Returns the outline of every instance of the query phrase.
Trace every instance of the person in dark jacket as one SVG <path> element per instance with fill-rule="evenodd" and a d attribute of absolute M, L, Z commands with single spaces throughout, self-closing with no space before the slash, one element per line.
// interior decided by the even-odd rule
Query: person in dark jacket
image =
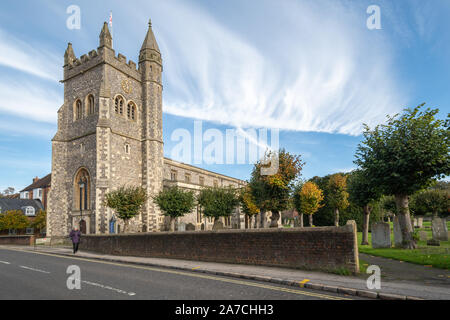
<path fill-rule="evenodd" d="M 70 233 L 69 237 L 71 238 L 73 245 L 73 252 L 75 255 L 78 250 L 78 248 L 81 236 L 81 233 L 76 226 L 75 226 L 73 230 Z"/>

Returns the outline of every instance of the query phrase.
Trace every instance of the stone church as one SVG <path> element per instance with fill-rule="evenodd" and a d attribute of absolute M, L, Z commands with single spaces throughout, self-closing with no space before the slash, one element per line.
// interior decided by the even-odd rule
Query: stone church
<path fill-rule="evenodd" d="M 64 55 L 64 103 L 58 112 L 58 130 L 52 141 L 52 187 L 49 195 L 47 233 L 49 237 L 65 237 L 75 224 L 86 234 L 119 233 L 123 225 L 115 216 L 113 211 L 104 205 L 105 194 L 121 186 L 141 186 L 147 191 L 149 198 L 141 213 L 131 221 L 127 232 L 154 232 L 167 230 L 167 220 L 150 198 L 165 187 L 176 186 L 197 191 L 204 186 L 243 186 L 245 181 L 236 179 L 178 162 L 164 157 L 163 152 L 162 98 L 163 90 L 162 79 L 163 61 L 150 22 L 148 31 L 141 48 L 138 65 L 121 54 L 116 55 L 112 45 L 112 38 L 106 22 L 100 33 L 99 48 L 77 58 L 70 42 Z M 208 230 L 212 228 L 213 221 L 202 216 L 200 207 L 178 222 L 180 231 L 187 224 L 197 230 Z M 243 218 L 238 209 L 232 217 L 223 220 L 225 227 L 243 228 Z"/>

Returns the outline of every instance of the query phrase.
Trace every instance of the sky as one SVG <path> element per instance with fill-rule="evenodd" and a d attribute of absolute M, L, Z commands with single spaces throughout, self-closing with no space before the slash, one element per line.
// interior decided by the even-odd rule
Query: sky
<path fill-rule="evenodd" d="M 225 134 L 228 129 L 243 132 L 265 130 L 269 138 L 247 143 L 258 145 L 261 150 L 271 143 L 272 133 L 277 132 L 279 146 L 292 153 L 300 154 L 306 163 L 302 172 L 304 179 L 355 169 L 354 154 L 361 140 L 364 122 L 372 127 L 385 121 L 386 117 L 426 102 L 428 107 L 440 109 L 439 117 L 443 119 L 450 109 L 450 0 L 353 1 L 347 0 L 164 0 L 96 1 L 2 0 L 0 6 L 0 191 L 11 186 L 18 191 L 30 184 L 35 176 L 42 177 L 51 172 L 51 140 L 56 132 L 56 115 L 63 102 L 62 68 L 64 52 L 68 42 L 72 42 L 77 58 L 98 47 L 98 38 L 103 23 L 113 13 L 114 49 L 136 63 L 150 17 L 163 59 L 163 109 L 165 156 L 177 159 L 178 133 L 187 131 L 193 138 L 195 124 L 201 121 L 204 132 Z M 211 163 L 203 159 L 197 166 L 245 180 L 249 178 L 252 167 L 251 160 L 244 163 Z M 69 29 L 66 24 L 72 13 L 66 11 L 73 4 L 80 8 L 80 29 Z M 374 14 L 367 8 L 375 4 L 380 10 L 380 29 L 368 29 L 367 22 Z M 203 136 L 205 147 L 210 140 Z M 189 161 L 194 164 L 195 152 Z"/>

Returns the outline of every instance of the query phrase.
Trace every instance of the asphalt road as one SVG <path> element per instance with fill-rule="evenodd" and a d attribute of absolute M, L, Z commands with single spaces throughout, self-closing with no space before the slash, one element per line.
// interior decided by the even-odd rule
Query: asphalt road
<path fill-rule="evenodd" d="M 168 269 L 116 263 L 73 257 L 66 257 L 48 254 L 5 249 L 0 249 L 0 299 L 4 300 L 31 299 L 77 299 L 86 300 L 90 299 L 137 300 L 145 299 L 150 300 L 326 300 L 359 299 L 358 297 L 299 288 L 254 281 L 208 275 Z M 73 271 L 67 273 L 69 266 L 78 266 L 80 271 L 80 282 L 81 289 L 68 289 L 68 278 L 74 275 Z M 76 285 L 75 280 L 69 278 L 69 285 Z"/>

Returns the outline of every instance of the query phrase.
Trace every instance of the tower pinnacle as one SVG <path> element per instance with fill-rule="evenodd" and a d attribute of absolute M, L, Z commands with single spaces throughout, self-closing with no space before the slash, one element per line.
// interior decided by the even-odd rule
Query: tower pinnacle
<path fill-rule="evenodd" d="M 100 47 L 107 47 L 112 49 L 112 37 L 110 32 L 108 26 L 107 22 L 104 22 L 104 24 L 102 30 L 100 34 Z"/>

